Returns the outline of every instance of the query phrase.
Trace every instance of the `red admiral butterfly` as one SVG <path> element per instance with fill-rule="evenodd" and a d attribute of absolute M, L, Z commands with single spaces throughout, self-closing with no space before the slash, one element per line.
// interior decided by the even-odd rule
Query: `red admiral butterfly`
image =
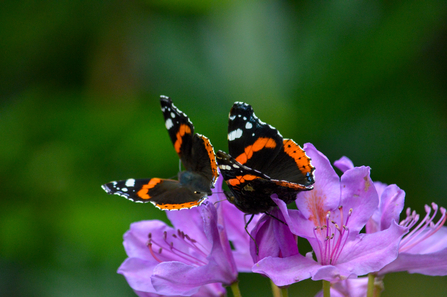
<path fill-rule="evenodd" d="M 297 193 L 301 191 L 312 190 L 314 181 L 313 173 L 315 169 L 312 165 L 310 159 L 299 145 L 290 139 L 284 139 L 277 129 L 261 121 L 254 113 L 252 107 L 248 104 L 240 102 L 235 102 L 230 112 L 228 131 L 229 155 L 222 151 L 217 151 L 217 161 L 223 177 L 232 193 L 227 193 L 227 199 L 242 211 L 248 214 L 266 213 L 276 205 L 270 197 L 273 194 L 277 194 L 279 198 L 288 204 L 295 200 Z"/>
<path fill-rule="evenodd" d="M 214 185 L 218 176 L 217 166 L 213 147 L 208 138 L 200 134 L 195 134 L 193 125 L 189 118 L 174 105 L 169 97 L 160 96 L 161 109 L 165 120 L 165 124 L 174 147 L 182 163 L 186 170 L 178 173 L 178 180 L 156 178 L 146 179 L 130 179 L 119 181 L 114 181 L 101 186 L 109 194 L 113 194 L 121 196 L 138 203 L 151 202 L 158 208 L 164 210 L 177 210 L 194 207 L 199 205 L 206 199 L 207 195 L 211 195 L 211 189 Z"/>

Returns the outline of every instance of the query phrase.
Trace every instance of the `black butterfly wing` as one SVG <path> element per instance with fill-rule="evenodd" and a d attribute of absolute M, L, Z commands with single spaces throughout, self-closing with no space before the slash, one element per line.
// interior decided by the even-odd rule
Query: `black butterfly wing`
<path fill-rule="evenodd" d="M 191 180 L 189 177 L 196 176 L 200 177 L 194 181 L 194 185 L 190 184 L 191 190 L 210 193 L 210 188 L 213 187 L 218 175 L 217 167 L 214 150 L 208 138 L 200 134 L 195 134 L 193 125 L 188 116 L 177 108 L 169 97 L 161 96 L 160 100 L 161 106 L 165 121 L 165 125 L 175 149 L 186 171 L 194 173 L 187 175 L 187 179 L 181 177 L 180 182 L 184 184 Z"/>
<path fill-rule="evenodd" d="M 188 188 L 181 185 L 179 181 L 166 179 L 154 178 L 149 179 L 130 179 L 118 181 L 114 181 L 101 186 L 109 194 L 118 195 L 134 202 L 141 203 L 145 203 L 150 202 L 162 210 L 176 210 L 195 207 L 201 204 L 206 197 L 206 193 L 194 193 Z"/>
<path fill-rule="evenodd" d="M 252 107 L 248 104 L 240 102 L 235 102 L 230 112 L 228 130 L 228 137 L 229 151 L 230 155 L 234 157 L 237 162 L 267 174 L 266 169 L 276 165 L 272 163 L 276 156 L 281 150 L 283 139 L 279 132 L 273 127 L 261 121 L 254 113 Z"/>
<path fill-rule="evenodd" d="M 255 114 L 251 106 L 245 103 L 240 102 L 236 102 L 231 109 L 229 119 L 229 134 L 228 134 L 230 154 L 239 162 L 259 171 L 274 179 L 281 180 L 285 180 L 302 185 L 308 186 L 314 184 L 313 174 L 314 168 L 311 164 L 311 160 L 300 146 L 291 139 L 284 139 L 276 128 L 261 121 Z"/>

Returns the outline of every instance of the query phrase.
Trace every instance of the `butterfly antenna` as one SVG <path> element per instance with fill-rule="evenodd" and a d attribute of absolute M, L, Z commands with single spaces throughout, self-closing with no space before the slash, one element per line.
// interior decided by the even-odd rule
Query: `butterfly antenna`
<path fill-rule="evenodd" d="M 216 205 L 217 204 L 226 200 L 227 199 L 221 199 L 223 200 L 219 200 L 213 203 L 215 207 Z"/>
<path fill-rule="evenodd" d="M 263 213 L 275 219 L 281 223 L 282 223 L 287 226 L 288 226 L 287 223 L 286 223 L 280 219 L 267 212 L 265 212 Z"/>
<path fill-rule="evenodd" d="M 259 253 L 259 247 L 256 241 L 249 232 L 247 228 L 248 228 L 248 226 L 253 219 L 254 218 L 254 214 L 252 214 L 250 218 L 246 224 L 245 226 L 245 230 L 246 232 L 253 241 L 255 243 L 256 251 L 256 255 L 260 254 Z"/>

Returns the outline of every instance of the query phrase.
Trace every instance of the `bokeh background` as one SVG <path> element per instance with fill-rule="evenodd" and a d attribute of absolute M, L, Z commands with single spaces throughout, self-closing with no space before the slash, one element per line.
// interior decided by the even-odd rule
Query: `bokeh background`
<path fill-rule="evenodd" d="M 122 244 L 122 236 L 132 222 L 147 219 L 165 219 L 165 214 L 150 205 L 134 204 L 119 197 L 106 195 L 99 185 L 115 179 L 176 176 L 178 160 L 164 126 L 159 106 L 159 94 L 168 95 L 193 121 L 197 131 L 209 137 L 216 149 L 226 150 L 227 115 L 234 100 L 251 103 L 259 117 L 299 143 L 311 142 L 333 161 L 344 155 L 350 157 L 356 165 L 371 165 L 373 179 L 396 184 L 406 191 L 406 205 L 423 214 L 423 205 L 432 202 L 447 206 L 447 2 L 443 1 L 261 1 L 140 0 L 128 1 L 2 1 L 0 13 L 0 159 L 0 296 L 135 296 L 123 277 L 115 272 L 126 256 Z M 386 276 L 384 296 L 439 296 L 447 294 L 447 278 L 398 273 Z M 268 296 L 269 282 L 259 275 L 245 274 L 239 278 L 243 296 Z M 290 287 L 290 296 L 313 296 L 321 287 L 321 283 L 307 280 Z"/>

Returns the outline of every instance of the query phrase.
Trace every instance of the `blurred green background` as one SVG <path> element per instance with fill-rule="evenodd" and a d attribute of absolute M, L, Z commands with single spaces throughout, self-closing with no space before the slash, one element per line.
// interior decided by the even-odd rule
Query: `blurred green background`
<path fill-rule="evenodd" d="M 0 13 L 0 172 L 2 197 L 0 203 L 0 296 L 135 296 L 123 277 L 115 272 L 126 256 L 122 246 L 122 236 L 132 222 L 145 219 L 165 219 L 165 214 L 150 205 L 137 205 L 119 197 L 106 195 L 99 185 L 115 179 L 174 176 L 177 172 L 178 160 L 164 126 L 159 105 L 159 94 L 168 95 L 193 121 L 197 131 L 209 137 L 216 149 L 226 149 L 227 114 L 234 101 L 251 103 L 259 117 L 299 143 L 311 142 L 333 161 L 346 154 L 357 165 L 371 165 L 373 179 L 396 184 L 406 191 L 406 205 L 422 213 L 424 204 L 432 202 L 447 206 L 447 55 L 447 1 L 405 1 L 393 3 L 386 1 L 208 1 L 191 0 L 117 1 L 50 1 L 3 1 Z M 447 294 L 447 278 L 400 274 L 387 275 L 384 296 L 438 296 Z M 268 296 L 269 282 L 259 275 L 243 274 L 240 283 L 243 296 Z M 321 283 L 307 280 L 290 287 L 290 296 L 312 296 L 321 288 Z"/>

